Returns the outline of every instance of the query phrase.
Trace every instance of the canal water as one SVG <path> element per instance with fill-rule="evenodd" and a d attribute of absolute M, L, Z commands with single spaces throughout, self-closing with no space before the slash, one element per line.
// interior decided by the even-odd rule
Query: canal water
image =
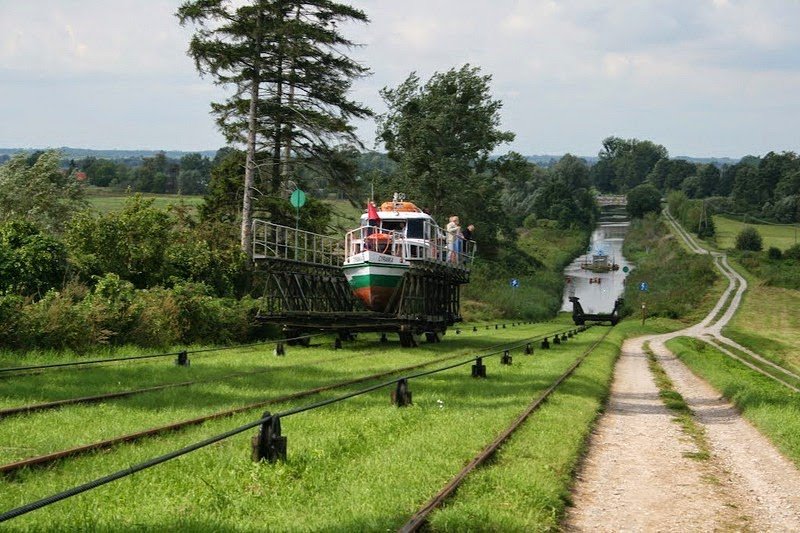
<path fill-rule="evenodd" d="M 623 294 L 626 274 L 625 267 L 633 268 L 622 255 L 622 244 L 629 227 L 629 222 L 624 212 L 617 209 L 602 210 L 598 224 L 591 237 L 588 253 L 575 259 L 564 271 L 566 283 L 562 305 L 562 311 L 572 311 L 572 304 L 569 300 L 569 296 L 577 296 L 585 312 L 590 313 L 610 313 L 613 309 L 615 300 Z M 593 254 L 605 254 L 611 262 L 619 265 L 619 269 L 606 272 L 594 272 L 581 268 L 581 263 L 591 259 Z"/>

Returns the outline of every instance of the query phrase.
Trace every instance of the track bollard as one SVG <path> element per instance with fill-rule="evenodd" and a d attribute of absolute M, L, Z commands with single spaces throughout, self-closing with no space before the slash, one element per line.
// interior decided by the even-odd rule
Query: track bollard
<path fill-rule="evenodd" d="M 524 348 L 524 353 L 527 355 L 532 355 L 533 353 L 533 347 L 532 349 L 531 343 L 527 343 L 525 349 Z"/>
<path fill-rule="evenodd" d="M 398 407 L 403 407 L 412 404 L 412 393 L 408 389 L 408 384 L 406 379 L 401 379 L 397 382 L 397 386 L 391 395 L 392 403 Z"/>
<path fill-rule="evenodd" d="M 271 416 L 269 410 L 262 415 L 265 420 L 261 425 L 259 432 L 253 436 L 252 443 L 252 459 L 257 462 L 263 460 L 272 463 L 277 461 L 286 459 L 287 443 L 287 438 L 281 435 L 281 426 L 279 417 L 275 416 Z"/>
<path fill-rule="evenodd" d="M 341 339 L 337 337 L 334 341 L 333 348 L 334 350 L 338 350 L 342 348 L 342 341 Z"/>
<path fill-rule="evenodd" d="M 186 366 L 186 367 L 190 366 L 190 363 L 187 351 L 182 351 L 177 354 L 177 357 L 175 363 L 178 366 Z"/>
<path fill-rule="evenodd" d="M 512 363 L 512 357 L 509 352 L 509 350 L 505 350 L 502 356 L 501 357 L 501 364 L 506 365 L 511 365 Z"/>
<path fill-rule="evenodd" d="M 285 354 L 285 348 L 283 343 L 281 342 L 280 342 L 276 344 L 274 351 L 274 355 L 279 356 L 284 356 Z"/>
<path fill-rule="evenodd" d="M 473 378 L 486 378 L 486 367 L 487 366 L 483 365 L 482 358 L 477 358 L 475 363 L 472 367 L 472 374 L 471 374 Z"/>
<path fill-rule="evenodd" d="M 541 348 L 544 349 L 548 349 L 550 348 L 550 344 L 546 336 L 542 341 L 541 344 Z"/>

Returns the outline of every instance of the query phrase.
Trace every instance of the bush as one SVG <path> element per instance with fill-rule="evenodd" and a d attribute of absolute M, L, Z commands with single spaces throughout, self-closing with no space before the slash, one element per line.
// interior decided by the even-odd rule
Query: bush
<path fill-rule="evenodd" d="M 39 348 L 47 348 L 59 350 L 69 349 L 79 353 L 85 351 L 98 342 L 89 317 L 88 307 L 82 301 L 86 294 L 86 288 L 79 285 L 69 284 L 61 291 L 50 290 L 40 301 L 22 307 L 22 318 L 17 333 L 16 345 L 24 349 Z"/>
<path fill-rule="evenodd" d="M 24 302 L 23 297 L 16 295 L 0 295 L 0 346 L 13 346 L 17 343 L 21 314 Z"/>
<path fill-rule="evenodd" d="M 763 239 L 757 230 L 751 226 L 747 226 L 741 230 L 736 239 L 736 249 L 744 251 L 761 251 L 763 248 Z"/>
<path fill-rule="evenodd" d="M 0 225 L 0 291 L 8 291 L 27 296 L 41 296 L 49 290 L 61 286 L 67 267 L 66 251 L 64 245 L 54 237 L 44 234 L 33 223 L 17 220 Z"/>
<path fill-rule="evenodd" d="M 800 261 L 800 244 L 795 244 L 783 252 L 783 257 L 786 259 L 790 259 Z"/>
<path fill-rule="evenodd" d="M 781 260 L 783 255 L 780 249 L 776 247 L 770 247 L 767 254 L 769 259 L 772 260 Z"/>

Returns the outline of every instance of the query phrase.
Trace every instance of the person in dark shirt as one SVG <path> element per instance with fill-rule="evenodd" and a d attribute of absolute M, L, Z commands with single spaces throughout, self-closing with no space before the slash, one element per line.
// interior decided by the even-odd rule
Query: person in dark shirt
<path fill-rule="evenodd" d="M 463 237 L 465 241 L 469 241 L 473 240 L 473 232 L 475 228 L 474 224 L 469 224 L 462 232 Z"/>

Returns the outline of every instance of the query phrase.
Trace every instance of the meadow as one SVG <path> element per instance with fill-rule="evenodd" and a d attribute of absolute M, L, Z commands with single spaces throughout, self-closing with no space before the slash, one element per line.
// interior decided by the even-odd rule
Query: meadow
<path fill-rule="evenodd" d="M 713 215 L 714 222 L 716 230 L 716 245 L 721 249 L 731 249 L 735 247 L 736 237 L 743 228 L 750 226 L 756 228 L 763 238 L 763 246 L 765 250 L 771 247 L 775 247 L 784 250 L 798 243 L 798 232 L 800 229 L 798 226 L 785 226 L 751 223 L 746 223 L 719 215 Z"/>
<path fill-rule="evenodd" d="M 141 194 L 142 197 L 154 200 L 153 206 L 160 209 L 166 209 L 169 205 L 184 204 L 195 210 L 203 202 L 203 197 L 194 195 L 161 194 L 145 193 L 133 193 L 113 190 L 108 188 L 90 186 L 86 188 L 86 197 L 89 204 L 90 208 L 102 214 L 110 212 L 116 212 L 122 210 L 127 199 L 136 194 Z"/>

